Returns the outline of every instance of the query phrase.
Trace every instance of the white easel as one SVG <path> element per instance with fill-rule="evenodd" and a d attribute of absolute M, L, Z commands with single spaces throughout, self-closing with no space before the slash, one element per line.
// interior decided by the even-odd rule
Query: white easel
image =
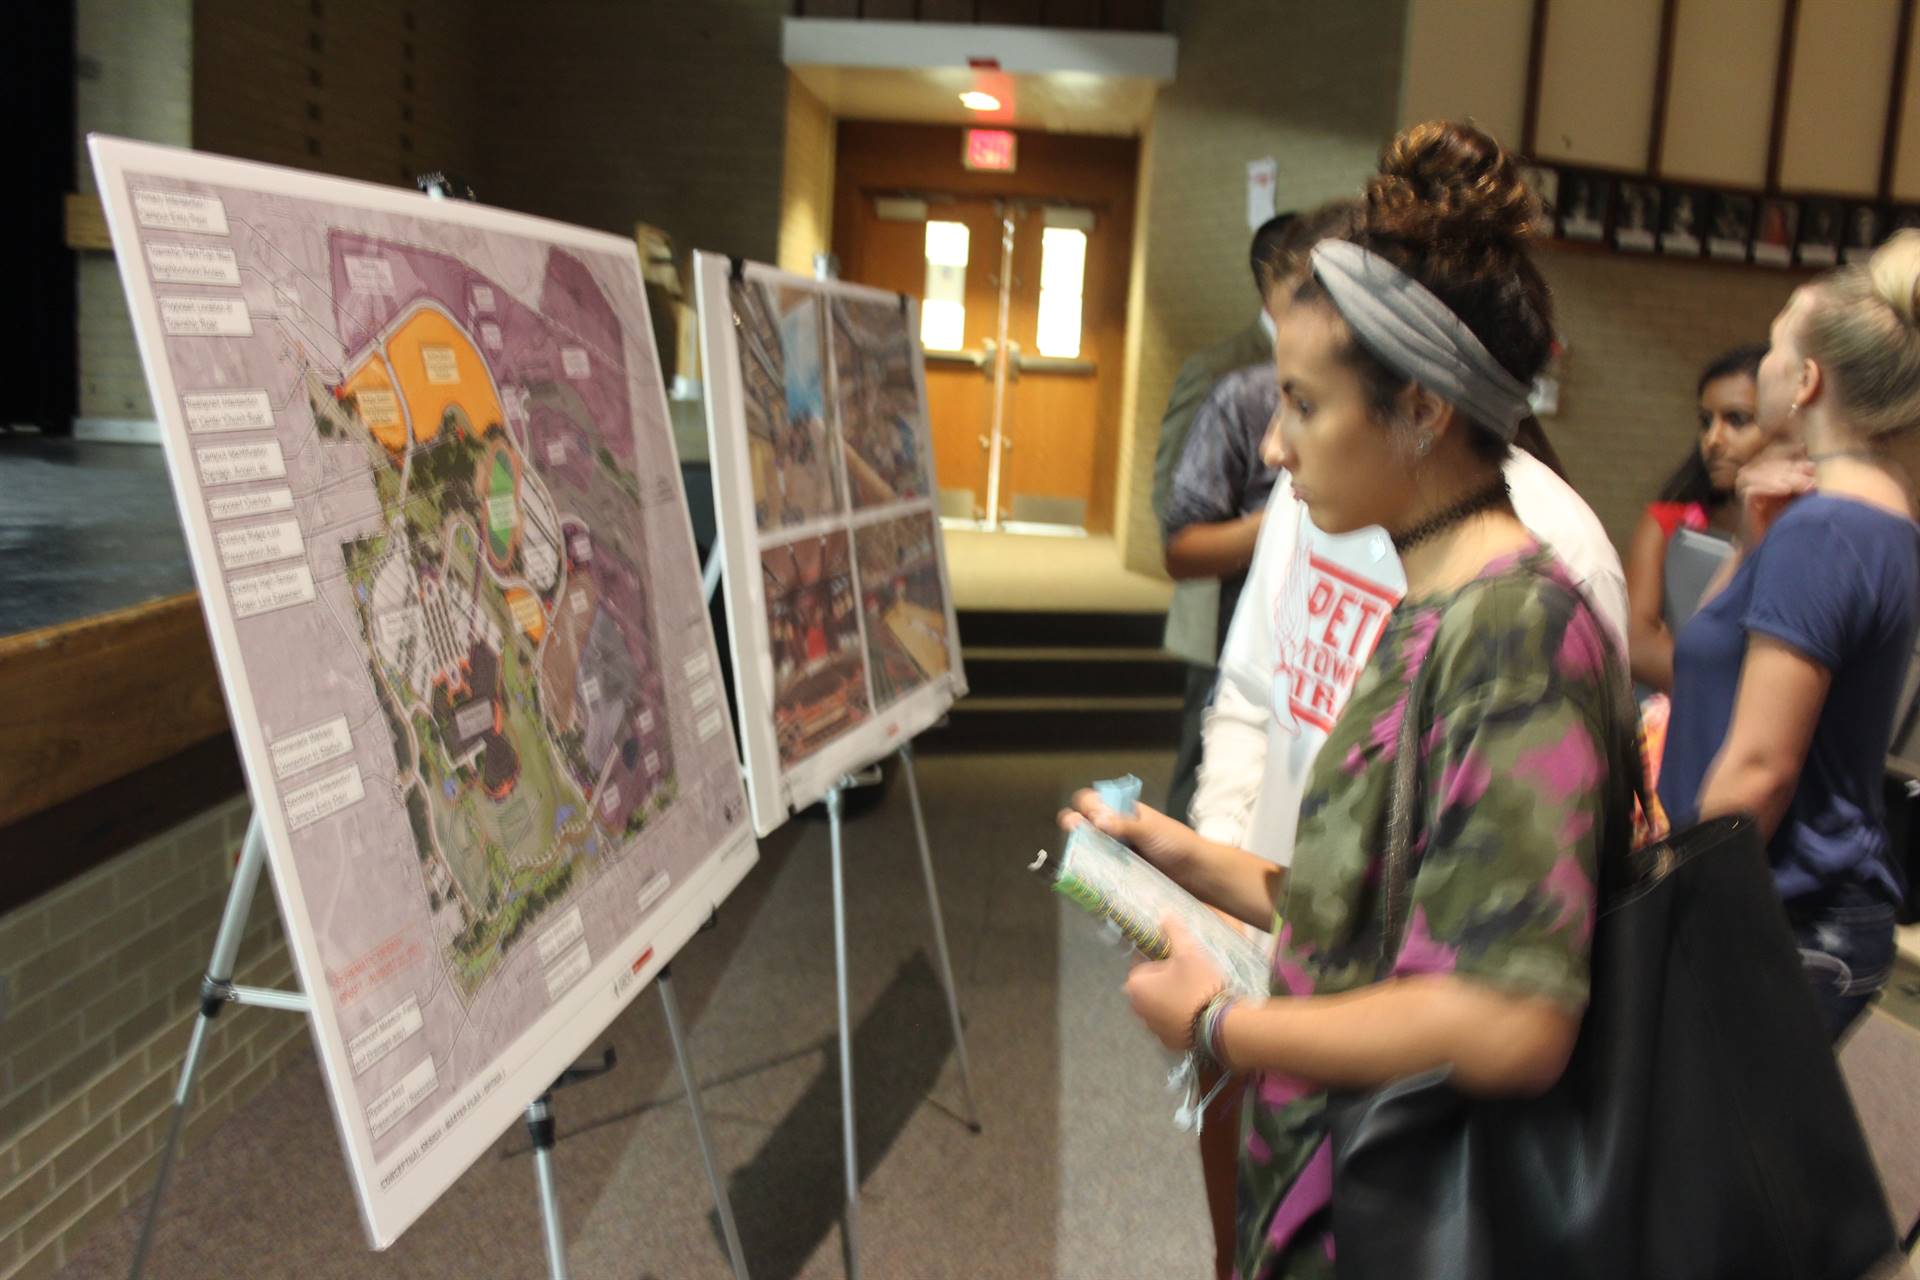
<path fill-rule="evenodd" d="M 305 992 L 240 986 L 231 981 L 249 910 L 266 857 L 266 841 L 257 813 L 250 821 L 201 990 L 200 1009 L 190 1039 L 172 1105 L 173 1114 L 130 1272 L 131 1280 L 139 1280 L 151 1248 L 162 1198 L 174 1163 L 188 1111 L 192 1087 L 210 1025 L 228 1003 L 306 1014 L 312 1007 Z M 551 1154 L 554 1138 L 551 1093 L 574 1080 L 601 1073 L 613 1066 L 611 1049 L 602 1066 L 570 1069 L 526 1108 L 525 1121 L 531 1138 L 549 1276 L 554 1280 L 567 1280 L 568 1274 Z M 686 1088 L 696 1139 L 714 1196 L 734 1276 L 747 1280 L 747 1271 L 730 1203 L 707 1133 L 696 1077 L 691 1067 L 668 964 L 655 977 L 681 1078 Z"/>
<path fill-rule="evenodd" d="M 859 1280 L 858 1224 L 860 1175 L 856 1145 L 843 857 L 843 809 L 845 792 L 863 784 L 851 773 L 842 776 L 822 797 L 829 821 L 844 1173 L 846 1194 L 843 1228 L 845 1267 L 849 1280 Z M 941 909 L 910 743 L 904 743 L 894 752 L 902 766 L 908 788 L 919 853 L 932 921 L 936 966 L 946 1000 L 966 1105 L 966 1124 L 973 1133 L 981 1132 Z M 724 575 L 723 549 L 717 537 L 702 572 L 709 607 Z"/>

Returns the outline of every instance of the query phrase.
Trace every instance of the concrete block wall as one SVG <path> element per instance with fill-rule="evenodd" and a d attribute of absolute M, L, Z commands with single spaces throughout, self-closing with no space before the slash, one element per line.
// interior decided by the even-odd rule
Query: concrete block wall
<path fill-rule="evenodd" d="M 42 898 L 0 918 L 0 1280 L 37 1280 L 59 1268 L 88 1234 L 148 1193 L 152 1184 L 205 968 L 250 808 L 239 797 L 145 842 Z M 299 1015 L 234 1007 L 216 1021 L 203 1058 L 183 1143 L 190 1154 L 222 1121 L 310 1048 L 307 1020 Z M 293 974 L 266 876 L 262 878 L 240 954 L 235 981 L 260 986 L 292 986 Z"/>
<path fill-rule="evenodd" d="M 518 4 L 481 3 L 476 10 L 487 65 L 482 70 L 481 129 L 488 202 L 628 235 L 641 220 L 669 232 L 681 256 L 696 248 L 773 262 L 778 252 L 789 77 L 780 54 L 780 19 L 789 9 L 784 0 L 657 0 L 644 4 L 586 0 L 550 0 L 539 8 L 540 39 L 527 40 L 529 16 Z"/>
<path fill-rule="evenodd" d="M 1247 267 L 1246 162 L 1271 155 L 1277 162 L 1279 207 L 1303 208 L 1357 190 L 1395 129 L 1405 0 L 1353 0 L 1331 5 L 1312 0 L 1188 0 L 1168 6 L 1169 29 L 1180 39 L 1177 79 L 1157 97 L 1145 150 L 1134 286 L 1139 303 L 1130 316 L 1128 390 L 1115 529 L 1127 567 L 1144 573 L 1161 570 L 1160 536 L 1149 502 L 1159 419 L 1178 367 L 1189 354 L 1246 326 L 1259 304 Z"/>
<path fill-rule="evenodd" d="M 1537 260 L 1553 289 L 1557 329 L 1567 348 L 1559 414 L 1542 421 L 1567 467 L 1570 480 L 1601 518 L 1616 546 L 1624 551 L 1644 506 L 1697 440 L 1695 386 L 1701 366 L 1720 352 L 1741 343 L 1766 341 L 1770 322 L 1796 285 L 1811 275 L 1752 266 L 1689 262 L 1549 244 L 1538 250 Z"/>
<path fill-rule="evenodd" d="M 196 0 L 193 57 L 194 145 L 202 150 L 409 188 L 420 171 L 451 169 L 486 190 L 479 168 L 479 107 L 491 80 L 485 76 L 472 0 L 276 0 L 268 5 L 241 0 Z"/>
<path fill-rule="evenodd" d="M 178 146 L 192 143 L 192 98 L 193 0 L 154 0 L 134 6 L 109 0 L 79 0 L 75 7 L 76 190 L 93 194 L 96 190 L 85 138 L 95 131 Z M 85 418 L 150 420 L 152 409 L 116 264 L 111 253 L 92 251 L 78 254 L 76 272 L 79 382 L 78 411 Z"/>
<path fill-rule="evenodd" d="M 837 127 L 829 109 L 795 76 L 789 74 L 777 263 L 785 270 L 810 275 L 813 253 L 830 248 L 833 228 Z"/>

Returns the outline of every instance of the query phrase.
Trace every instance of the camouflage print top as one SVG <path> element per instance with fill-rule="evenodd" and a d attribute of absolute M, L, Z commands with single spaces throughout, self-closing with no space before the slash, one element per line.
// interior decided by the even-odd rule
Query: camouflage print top
<path fill-rule="evenodd" d="M 1508 991 L 1544 995 L 1577 1012 L 1586 1001 L 1598 851 L 1627 816 L 1608 786 L 1610 753 L 1630 730 L 1613 710 L 1619 661 L 1586 601 L 1550 554 L 1539 550 L 1495 561 L 1470 585 L 1400 604 L 1314 765 L 1303 799 L 1294 860 L 1279 915 L 1272 990 L 1276 997 L 1339 993 L 1373 982 L 1380 953 L 1377 889 L 1386 844 L 1393 758 L 1411 685 L 1424 664 L 1434 664 L 1422 697 L 1422 805 L 1415 812 L 1410 923 L 1395 973 L 1459 973 Z M 1333 1171 L 1321 1090 L 1308 1082 L 1258 1072 L 1248 1088 L 1239 1184 L 1238 1280 L 1333 1276 L 1329 1206 Z"/>

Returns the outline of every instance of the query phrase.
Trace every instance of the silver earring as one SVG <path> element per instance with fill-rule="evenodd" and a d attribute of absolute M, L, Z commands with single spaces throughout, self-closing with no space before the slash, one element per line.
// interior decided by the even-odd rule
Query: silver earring
<path fill-rule="evenodd" d="M 1432 443 L 1432 435 L 1427 432 L 1423 432 L 1416 438 L 1415 449 L 1417 455 L 1423 457 L 1429 453 Z"/>

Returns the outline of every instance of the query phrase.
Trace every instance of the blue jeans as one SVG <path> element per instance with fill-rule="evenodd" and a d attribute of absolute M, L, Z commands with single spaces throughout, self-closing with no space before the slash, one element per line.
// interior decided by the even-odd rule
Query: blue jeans
<path fill-rule="evenodd" d="M 1833 1039 L 1836 1043 L 1890 978 L 1895 956 L 1895 907 L 1864 886 L 1847 883 L 1814 899 L 1787 903 L 1788 915 L 1808 975 Z"/>

